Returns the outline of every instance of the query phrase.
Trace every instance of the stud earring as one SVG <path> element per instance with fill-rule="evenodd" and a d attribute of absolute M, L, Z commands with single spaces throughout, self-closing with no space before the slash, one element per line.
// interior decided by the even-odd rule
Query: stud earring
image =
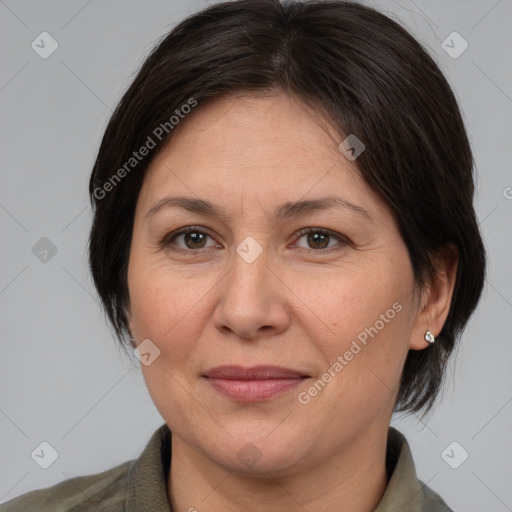
<path fill-rule="evenodd" d="M 424 336 L 425 341 L 427 341 L 430 345 L 434 344 L 435 340 L 435 336 L 428 330 L 427 330 Z"/>

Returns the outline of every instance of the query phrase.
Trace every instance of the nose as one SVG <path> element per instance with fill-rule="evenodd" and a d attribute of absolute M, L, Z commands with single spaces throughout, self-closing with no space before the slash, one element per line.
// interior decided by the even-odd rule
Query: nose
<path fill-rule="evenodd" d="M 218 290 L 219 298 L 213 317 L 214 326 L 225 334 L 247 339 L 253 339 L 275 335 L 284 332 L 288 327 L 290 321 L 287 300 L 286 287 L 277 276 L 277 272 L 270 267 L 265 251 L 254 261 L 249 263 L 235 253 L 232 269 L 221 282 Z"/>

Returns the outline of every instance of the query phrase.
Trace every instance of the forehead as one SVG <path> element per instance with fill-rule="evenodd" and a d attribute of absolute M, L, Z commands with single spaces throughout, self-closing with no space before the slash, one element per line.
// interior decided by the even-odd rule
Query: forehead
<path fill-rule="evenodd" d="M 139 199 L 146 204 L 146 210 L 169 193 L 199 197 L 227 205 L 236 206 L 243 197 L 244 205 L 254 204 L 263 209 L 274 204 L 335 194 L 368 210 L 375 210 L 380 200 L 359 175 L 354 164 L 341 153 L 338 147 L 342 138 L 328 123 L 297 98 L 280 94 L 271 96 L 227 97 L 200 104 L 173 130 L 171 139 L 149 167 Z"/>

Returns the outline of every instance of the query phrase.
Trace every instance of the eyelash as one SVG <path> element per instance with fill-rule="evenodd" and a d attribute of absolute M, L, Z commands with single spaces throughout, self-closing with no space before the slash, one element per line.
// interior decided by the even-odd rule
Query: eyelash
<path fill-rule="evenodd" d="M 338 242 L 338 244 L 331 247 L 326 248 L 322 249 L 302 248 L 298 248 L 299 251 L 313 252 L 318 253 L 326 254 L 336 250 L 339 250 L 349 244 L 348 239 L 347 239 L 341 235 L 329 230 L 322 228 L 304 228 L 299 231 L 296 236 L 298 236 L 297 240 L 308 234 L 315 233 L 323 235 L 327 235 L 330 243 L 331 239 L 336 239 Z"/>
<path fill-rule="evenodd" d="M 349 240 L 341 235 L 323 228 L 304 228 L 297 233 L 297 240 L 311 233 L 317 233 L 337 239 L 339 243 L 335 246 L 322 249 L 303 248 L 299 247 L 298 250 L 302 251 L 320 253 L 326 254 L 350 244 Z M 166 235 L 159 243 L 160 248 L 168 248 L 172 245 L 172 241 L 179 236 L 191 233 L 196 233 L 205 235 L 210 238 L 213 239 L 206 231 L 198 227 L 193 226 L 189 226 Z M 200 252 L 203 248 L 195 249 L 184 249 L 180 247 L 172 247 L 171 250 L 189 253 Z"/>

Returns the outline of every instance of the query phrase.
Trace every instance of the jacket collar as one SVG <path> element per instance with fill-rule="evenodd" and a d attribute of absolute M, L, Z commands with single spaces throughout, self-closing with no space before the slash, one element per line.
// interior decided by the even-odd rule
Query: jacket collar
<path fill-rule="evenodd" d="M 127 511 L 135 510 L 139 512 L 172 512 L 169 504 L 167 482 L 172 452 L 171 447 L 171 431 L 165 423 L 153 434 L 140 457 L 134 461 L 128 473 L 126 483 L 126 500 L 125 507 Z M 451 512 L 438 495 L 433 493 L 427 486 L 418 480 L 410 448 L 404 436 L 391 426 L 388 432 L 386 463 L 388 474 L 388 484 L 384 494 L 374 512 L 395 512 L 400 511 L 431 512 L 435 510 L 441 512 Z"/>

